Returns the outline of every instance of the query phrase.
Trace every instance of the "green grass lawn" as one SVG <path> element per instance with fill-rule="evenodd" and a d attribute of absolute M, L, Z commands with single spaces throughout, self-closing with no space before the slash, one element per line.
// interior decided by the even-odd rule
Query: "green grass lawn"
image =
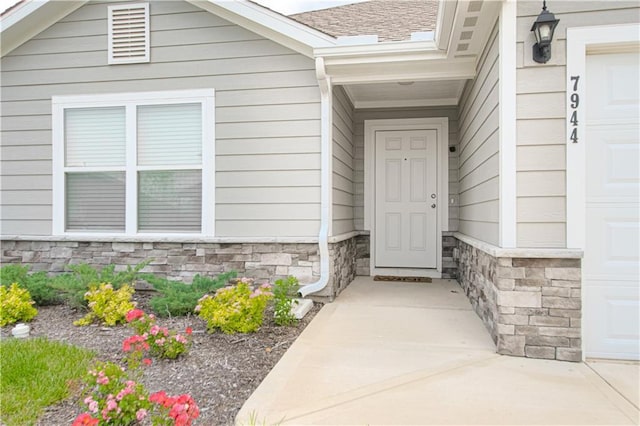
<path fill-rule="evenodd" d="M 8 338 L 0 342 L 0 418 L 6 426 L 34 424 L 44 408 L 69 397 L 69 383 L 84 376 L 88 369 L 94 356 L 93 352 L 43 338 L 23 339 Z"/>

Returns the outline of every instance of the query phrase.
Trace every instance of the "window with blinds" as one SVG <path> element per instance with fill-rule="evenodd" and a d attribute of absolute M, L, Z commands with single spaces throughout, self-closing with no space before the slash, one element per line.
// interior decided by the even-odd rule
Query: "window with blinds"
<path fill-rule="evenodd" d="M 149 3 L 136 3 L 134 4 L 129 4 L 109 6 L 108 11 L 108 64 L 139 63 L 149 62 L 150 58 L 149 6 Z"/>
<path fill-rule="evenodd" d="M 213 149 L 213 90 L 196 90 L 181 92 L 166 92 L 166 102 L 161 93 L 154 92 L 145 100 L 145 94 L 104 95 L 105 100 L 73 102 L 78 97 L 54 97 L 54 227 L 63 232 L 118 233 L 126 235 L 149 233 L 196 233 L 210 235 L 213 230 Z M 64 202 L 61 206 L 57 201 L 61 194 Z"/>

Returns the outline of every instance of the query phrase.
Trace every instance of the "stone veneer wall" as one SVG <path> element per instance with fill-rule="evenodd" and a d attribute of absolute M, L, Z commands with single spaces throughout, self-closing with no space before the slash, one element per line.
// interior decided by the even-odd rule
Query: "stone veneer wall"
<path fill-rule="evenodd" d="M 0 241 L 2 264 L 19 263 L 31 265 L 31 271 L 63 272 L 68 264 L 86 263 L 99 267 L 110 264 L 116 264 L 116 270 L 123 270 L 129 265 L 135 265 L 147 259 L 154 259 L 143 271 L 190 283 L 195 274 L 212 275 L 233 270 L 244 276 L 259 279 L 272 280 L 292 275 L 297 277 L 303 285 L 320 279 L 320 261 L 318 245 L 314 243 L 303 244 L 267 243 L 186 243 L 162 242 L 80 242 L 58 241 Z M 352 281 L 356 273 L 356 242 L 354 238 L 329 245 L 330 263 L 333 273 L 325 290 L 317 295 L 333 298 Z"/>
<path fill-rule="evenodd" d="M 456 278 L 457 270 L 457 266 L 453 254 L 457 239 L 452 234 L 446 233 L 443 236 L 442 257 L 443 255 L 442 268 L 442 278 Z M 357 275 L 362 276 L 370 276 L 370 235 L 359 235 L 356 238 L 357 251 L 356 249 Z"/>
<path fill-rule="evenodd" d="M 572 361 L 582 361 L 581 320 L 581 260 L 565 258 L 527 258 L 495 257 L 458 239 L 458 280 L 496 343 L 498 353 L 515 356 Z"/>

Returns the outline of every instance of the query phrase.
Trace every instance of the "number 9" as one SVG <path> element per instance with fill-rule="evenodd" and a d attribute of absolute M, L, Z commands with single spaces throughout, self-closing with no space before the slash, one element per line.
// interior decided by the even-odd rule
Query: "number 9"
<path fill-rule="evenodd" d="M 579 96 L 577 93 L 573 93 L 570 98 L 571 100 L 571 108 L 577 108 L 579 104 Z"/>

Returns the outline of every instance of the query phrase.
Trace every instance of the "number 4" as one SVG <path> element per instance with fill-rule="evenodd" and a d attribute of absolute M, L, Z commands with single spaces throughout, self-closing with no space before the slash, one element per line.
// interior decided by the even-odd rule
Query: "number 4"
<path fill-rule="evenodd" d="M 572 143 L 578 143 L 578 141 L 577 128 L 573 128 L 573 129 L 571 133 L 570 138 L 572 141 Z"/>
<path fill-rule="evenodd" d="M 577 114 L 577 110 L 574 110 L 571 115 L 570 122 L 573 126 L 577 126 L 578 124 Z"/>

